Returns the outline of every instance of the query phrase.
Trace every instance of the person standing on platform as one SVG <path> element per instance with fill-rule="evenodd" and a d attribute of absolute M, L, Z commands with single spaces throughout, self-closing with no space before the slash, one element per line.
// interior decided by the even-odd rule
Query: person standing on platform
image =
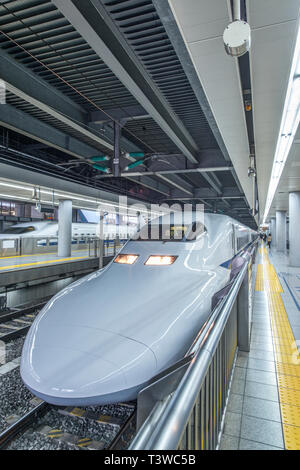
<path fill-rule="evenodd" d="M 267 238 L 267 244 L 270 250 L 271 248 L 272 236 L 270 232 Z"/>

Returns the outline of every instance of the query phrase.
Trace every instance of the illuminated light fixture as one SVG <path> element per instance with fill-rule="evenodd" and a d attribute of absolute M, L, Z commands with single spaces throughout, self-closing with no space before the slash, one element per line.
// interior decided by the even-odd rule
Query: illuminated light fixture
<path fill-rule="evenodd" d="M 103 167 L 99 165 L 95 164 L 92 165 L 93 168 L 98 170 L 99 171 L 106 173 L 110 173 L 111 172 L 110 168 L 106 167 Z"/>
<path fill-rule="evenodd" d="M 287 90 L 282 118 L 275 153 L 270 181 L 263 220 L 263 224 L 265 223 L 277 188 L 293 142 L 300 120 L 300 27 L 298 21 L 298 28 L 297 37 Z"/>
<path fill-rule="evenodd" d="M 137 259 L 139 255 L 127 254 L 120 254 L 115 258 L 114 262 L 120 264 L 127 264 L 131 265 L 134 264 Z"/>
<path fill-rule="evenodd" d="M 177 258 L 177 256 L 163 255 L 153 255 L 149 257 L 145 263 L 145 265 L 152 266 L 163 266 L 172 265 L 175 261 Z"/>
<path fill-rule="evenodd" d="M 124 168 L 124 172 L 125 171 L 129 169 L 131 169 L 144 163 L 144 160 L 137 160 L 137 161 L 130 164 Z"/>
<path fill-rule="evenodd" d="M 241 19 L 241 0 L 233 0 L 233 20 L 226 28 L 223 34 L 223 39 L 225 50 L 227 54 L 233 57 L 239 57 L 243 55 L 249 51 L 251 44 L 251 30 L 249 24 Z"/>
<path fill-rule="evenodd" d="M 103 156 L 94 156 L 90 158 L 93 162 L 101 162 L 105 161 L 110 160 L 110 157 L 105 155 L 101 155 Z"/>
<path fill-rule="evenodd" d="M 109 202 L 104 200 L 100 200 L 80 197 L 74 194 L 61 193 L 55 191 L 55 198 L 67 198 L 72 199 L 77 201 L 81 201 L 97 205 L 101 204 L 115 208 L 123 209 L 132 212 L 136 213 L 137 209 L 129 207 L 130 205 L 127 206 L 118 204 L 118 202 L 114 203 Z M 3 186 L 22 190 L 26 190 L 31 191 L 34 195 L 34 187 L 27 186 L 23 186 L 18 184 L 8 183 L 0 181 L 0 186 Z M 32 200 L 30 198 L 18 196 L 14 196 L 2 194 L 2 197 L 9 198 L 15 198 L 22 199 L 28 201 Z M 150 212 L 155 216 L 159 216 L 163 214 L 160 212 L 153 212 L 144 210 L 141 208 L 137 210 L 148 215 Z M 53 199 L 53 192 L 46 189 L 40 189 L 40 194 L 50 195 Z M 46 203 L 52 202 L 52 198 L 51 201 L 40 201 Z M 164 212 L 167 213 L 167 208 L 165 208 Z M 80 208 L 82 206 L 76 206 Z M 91 209 L 90 207 L 85 209 Z M 76 207 L 75 205 L 72 206 Z"/>
<path fill-rule="evenodd" d="M 7 187 L 12 188 L 23 190 L 27 190 L 33 192 L 33 188 L 32 187 L 28 187 L 17 185 L 16 185 L 9 183 L 0 182 L 0 185 L 3 186 Z"/>
<path fill-rule="evenodd" d="M 0 194 L 0 197 L 2 197 L 6 199 L 12 199 L 10 200 L 19 199 L 25 201 L 32 201 L 31 199 L 24 197 L 14 195 L 14 196 L 9 195 L 5 194 Z"/>

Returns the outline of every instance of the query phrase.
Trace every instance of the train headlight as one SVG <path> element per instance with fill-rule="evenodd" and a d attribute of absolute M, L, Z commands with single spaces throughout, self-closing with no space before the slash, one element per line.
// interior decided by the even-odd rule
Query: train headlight
<path fill-rule="evenodd" d="M 178 256 L 162 255 L 153 255 L 149 257 L 145 263 L 145 265 L 154 266 L 165 266 L 170 265 L 174 263 L 177 257 Z"/>
<path fill-rule="evenodd" d="M 116 263 L 123 264 L 127 264 L 131 265 L 134 264 L 137 259 L 139 255 L 129 254 L 120 254 L 115 258 L 114 262 Z"/>

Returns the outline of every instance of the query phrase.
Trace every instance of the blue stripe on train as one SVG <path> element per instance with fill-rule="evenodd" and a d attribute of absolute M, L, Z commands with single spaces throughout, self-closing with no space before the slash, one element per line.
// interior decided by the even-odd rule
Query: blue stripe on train
<path fill-rule="evenodd" d="M 231 264 L 234 258 L 238 256 L 241 256 L 247 249 L 252 243 L 253 242 L 250 242 L 244 247 L 234 256 L 231 259 L 227 260 L 218 266 L 228 269 L 231 269 Z"/>

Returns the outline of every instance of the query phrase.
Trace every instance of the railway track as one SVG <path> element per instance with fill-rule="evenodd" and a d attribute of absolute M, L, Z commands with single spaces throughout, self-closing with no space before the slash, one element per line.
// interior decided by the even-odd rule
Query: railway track
<path fill-rule="evenodd" d="M 135 404 L 124 403 L 102 407 L 89 407 L 85 408 L 67 407 L 55 407 L 40 400 L 33 409 L 28 412 L 0 434 L 0 449 L 59 450 L 102 450 L 106 449 L 119 450 L 127 448 L 132 439 L 135 432 L 136 419 Z"/>
<path fill-rule="evenodd" d="M 0 341 L 5 342 L 5 361 L 0 366 L 0 399 L 1 403 L 0 416 L 0 449 L 56 449 L 83 449 L 90 450 L 113 449 L 122 449 L 127 448 L 135 432 L 136 420 L 136 408 L 135 403 L 125 403 L 100 407 L 75 408 L 57 407 L 48 404 L 33 396 L 26 388 L 21 379 L 19 369 L 20 359 L 23 343 L 27 332 L 36 316 L 47 301 L 37 304 L 6 313 L 0 317 Z"/>
<path fill-rule="evenodd" d="M 25 335 L 28 331 L 34 319 L 39 312 L 42 308 L 47 302 L 47 299 L 42 302 L 37 304 L 14 310 L 0 316 L 0 340 L 6 343 L 18 337 Z"/>

